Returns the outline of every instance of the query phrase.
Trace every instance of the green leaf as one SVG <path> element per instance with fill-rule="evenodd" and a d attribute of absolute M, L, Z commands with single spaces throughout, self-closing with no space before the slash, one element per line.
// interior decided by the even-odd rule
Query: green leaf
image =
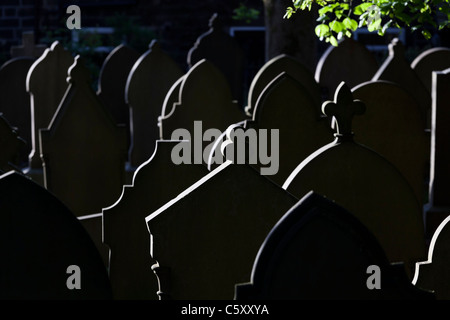
<path fill-rule="evenodd" d="M 373 5 L 371 2 L 366 2 L 359 5 L 354 8 L 354 14 L 356 15 L 360 15 L 367 11 L 368 8 Z"/>
<path fill-rule="evenodd" d="M 319 24 L 321 25 L 317 25 L 315 29 L 315 32 L 318 37 L 322 37 L 326 36 L 329 32 L 330 29 L 328 25 L 324 24 Z"/>
<path fill-rule="evenodd" d="M 429 31 L 424 29 L 423 31 L 422 29 L 422 34 L 425 38 L 426 39 L 428 40 L 431 39 L 432 36 L 430 32 Z"/>
<path fill-rule="evenodd" d="M 343 23 L 339 21 L 335 20 L 331 22 L 330 21 L 329 25 L 331 29 L 332 30 L 337 33 L 344 31 L 346 29 L 344 23 Z"/>
<path fill-rule="evenodd" d="M 336 47 L 338 46 L 338 42 L 336 38 L 334 36 L 330 36 L 329 39 L 329 40 L 331 44 L 332 45 Z"/>
<path fill-rule="evenodd" d="M 358 22 L 348 17 L 342 21 L 346 29 L 349 29 L 353 31 L 357 30 L 358 26 Z"/>

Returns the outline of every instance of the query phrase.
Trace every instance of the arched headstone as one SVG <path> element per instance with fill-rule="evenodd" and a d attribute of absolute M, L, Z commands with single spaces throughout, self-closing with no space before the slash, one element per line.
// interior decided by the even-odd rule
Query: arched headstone
<path fill-rule="evenodd" d="M 425 252 L 425 246 L 424 227 L 422 219 L 422 210 L 410 185 L 397 168 L 380 155 L 367 147 L 357 143 L 353 140 L 352 119 L 355 114 L 362 114 L 365 110 L 365 104 L 358 100 L 354 100 L 350 90 L 345 83 L 341 83 L 336 92 L 334 101 L 324 102 L 323 109 L 325 114 L 337 120 L 337 132 L 335 141 L 319 149 L 298 165 L 282 187 L 297 197 L 301 197 L 312 190 L 334 201 L 356 216 L 374 235 L 384 250 L 390 262 L 404 262 L 409 271 L 415 262 L 423 259 Z"/>
<path fill-rule="evenodd" d="M 208 60 L 216 66 L 224 75 L 227 80 L 232 92 L 233 99 L 237 100 L 241 104 L 243 101 L 243 94 L 242 90 L 243 86 L 244 53 L 235 39 L 224 32 L 222 23 L 216 12 L 210 19 L 209 24 L 210 29 L 202 35 L 198 37 L 194 45 L 188 52 L 187 62 L 190 69 L 199 62 L 204 59 Z"/>
<path fill-rule="evenodd" d="M 285 54 L 281 54 L 271 59 L 267 62 L 264 65 L 256 74 L 251 83 L 249 91 L 247 105 L 245 109 L 247 115 L 251 117 L 257 101 L 260 95 L 266 86 L 281 73 L 285 72 L 294 79 L 298 81 L 301 85 L 305 87 L 311 96 L 317 108 L 318 115 L 320 112 L 321 99 L 320 88 L 313 75 L 310 70 L 305 67 L 300 61 L 295 58 Z"/>
<path fill-rule="evenodd" d="M 241 284 L 236 287 L 236 300 L 258 299 L 260 300 L 285 299 L 351 299 L 355 300 L 366 299 L 376 300 L 385 299 L 433 299 L 434 295 L 413 286 L 407 276 L 403 264 L 391 265 L 379 243 L 366 227 L 354 215 L 333 202 L 311 191 L 283 216 L 272 229 L 259 250 L 252 272 L 252 282 L 248 284 Z"/>
<path fill-rule="evenodd" d="M 129 153 L 129 157 L 131 166 L 136 168 L 151 157 L 155 148 L 156 142 L 159 138 L 158 117 L 160 116 L 165 96 L 175 81 L 179 79 L 183 74 L 181 70 L 172 58 L 162 51 L 157 41 L 153 40 L 150 45 L 148 51 L 141 55 L 134 65 L 128 77 L 126 88 L 126 100 L 130 108 L 131 142 Z"/>

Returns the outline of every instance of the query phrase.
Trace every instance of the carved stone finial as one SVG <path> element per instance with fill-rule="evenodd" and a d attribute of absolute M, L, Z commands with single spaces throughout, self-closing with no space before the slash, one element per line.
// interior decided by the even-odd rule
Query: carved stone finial
<path fill-rule="evenodd" d="M 366 106 L 361 100 L 353 100 L 353 96 L 349 87 L 343 82 L 337 87 L 335 94 L 334 101 L 326 101 L 322 106 L 322 112 L 329 117 L 334 117 L 334 121 L 336 122 L 336 137 L 341 140 L 352 140 L 353 136 L 352 127 L 352 122 L 353 116 L 365 114 Z"/>

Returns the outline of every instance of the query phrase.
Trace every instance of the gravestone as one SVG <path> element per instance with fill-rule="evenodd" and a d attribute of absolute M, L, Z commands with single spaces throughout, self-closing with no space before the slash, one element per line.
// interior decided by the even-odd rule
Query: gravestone
<path fill-rule="evenodd" d="M 153 300 L 157 299 L 158 284 L 157 279 L 150 267 L 156 262 L 149 256 L 150 248 L 150 239 L 145 219 L 149 212 L 153 212 L 174 198 L 182 191 L 189 187 L 209 172 L 204 165 L 175 165 L 171 159 L 171 151 L 180 141 L 163 141 L 159 140 L 156 144 L 155 152 L 151 158 L 144 163 L 135 171 L 132 185 L 124 185 L 122 194 L 114 205 L 103 209 L 102 213 L 103 219 L 103 241 L 111 250 L 109 268 L 109 275 L 114 299 L 139 299 Z"/>
<path fill-rule="evenodd" d="M 165 96 L 161 112 L 161 114 L 158 118 L 158 127 L 160 134 L 160 140 L 170 140 L 172 132 L 166 129 L 166 132 L 164 132 L 163 127 L 163 123 L 167 118 L 171 117 L 173 113 L 176 109 L 176 105 L 179 98 L 181 86 L 184 80 L 185 76 L 181 76 L 171 87 Z"/>
<path fill-rule="evenodd" d="M 440 47 L 435 47 L 437 48 L 432 48 L 425 51 L 415 58 L 411 64 L 411 67 L 415 72 L 421 80 L 424 85 L 427 89 L 431 96 L 432 90 L 432 72 L 444 70 L 450 68 L 450 48 Z"/>
<path fill-rule="evenodd" d="M 352 117 L 365 111 L 365 104 L 358 100 L 354 100 L 350 90 L 343 81 L 336 91 L 334 102 L 330 101 L 323 104 L 322 109 L 327 116 L 333 116 L 337 123 L 336 137 L 335 141 L 319 149 L 298 165 L 282 187 L 297 197 L 301 197 L 311 190 L 324 196 L 334 201 L 356 216 L 374 235 L 384 250 L 390 262 L 404 262 L 410 275 L 414 263 L 423 259 L 425 252 L 424 228 L 422 220 L 422 211 L 411 187 L 400 171 L 379 154 L 365 146 L 357 143 L 353 140 L 352 123 Z"/>
<path fill-rule="evenodd" d="M 26 89 L 26 78 L 29 70 L 35 59 L 28 57 L 19 57 L 6 61 L 0 68 L 0 111 L 17 130 L 21 137 L 26 143 L 21 152 L 18 165 L 22 168 L 28 166 L 28 156 L 31 151 L 31 120 L 30 97 Z"/>
<path fill-rule="evenodd" d="M 442 221 L 446 218 L 450 211 L 450 202 L 448 197 L 450 190 L 448 182 L 450 178 L 450 169 L 448 165 L 450 160 L 450 152 L 449 148 L 450 138 L 450 133 L 448 127 L 448 119 L 450 119 L 449 105 L 450 97 L 450 69 L 445 70 L 433 73 L 432 101 L 431 144 L 429 191 L 429 201 L 424 209 L 427 235 L 431 236 Z"/>
<path fill-rule="evenodd" d="M 447 216 L 436 229 L 432 237 L 428 251 L 428 259 L 425 261 L 417 262 L 416 265 L 414 277 L 412 283 L 418 287 L 428 290 L 433 291 L 438 300 L 450 300 L 450 272 L 449 274 L 450 252 L 449 247 L 450 239 L 449 224 L 450 216 Z"/>
<path fill-rule="evenodd" d="M 316 103 L 305 86 L 286 73 L 282 73 L 268 84 L 261 94 L 255 106 L 253 115 L 254 127 L 260 130 L 270 130 L 275 129 L 279 130 L 278 154 L 279 160 L 279 170 L 273 175 L 267 177 L 281 186 L 296 166 L 313 152 L 322 146 L 327 143 L 332 142 L 332 132 L 327 122 L 317 116 L 317 107 Z"/>
<path fill-rule="evenodd" d="M 40 57 L 44 52 L 47 48 L 47 46 L 43 44 L 35 44 L 35 37 L 33 31 L 26 31 L 22 33 L 22 46 L 11 46 L 10 53 L 12 58 L 21 57 L 29 57 L 34 59 Z"/>
<path fill-rule="evenodd" d="M 320 58 L 316 67 L 315 74 L 315 80 L 320 85 L 322 92 L 322 100 L 331 99 L 336 89 L 341 82 L 345 82 L 349 87 L 353 87 L 362 83 L 370 80 L 378 70 L 378 64 L 373 54 L 361 43 L 351 38 L 346 38 L 336 47 L 330 45 Z"/>
<path fill-rule="evenodd" d="M 310 70 L 305 67 L 299 60 L 291 56 L 285 54 L 281 54 L 271 59 L 267 62 L 264 65 L 256 74 L 251 83 L 248 95 L 247 105 L 245 109 L 246 114 L 250 117 L 252 117 L 257 100 L 264 89 L 273 79 L 283 72 L 285 72 L 300 83 L 301 85 L 305 87 L 310 94 L 316 106 L 318 115 L 320 115 L 321 97 L 319 86 Z"/>
<path fill-rule="evenodd" d="M 357 86 L 352 89 L 353 97 L 364 102 L 367 108 L 363 117 L 356 117 L 353 121 L 353 130 L 357 133 L 358 143 L 369 147 L 384 157 L 402 173 L 413 189 L 421 208 L 426 201 L 426 179 L 429 162 L 429 153 L 430 147 L 429 136 L 425 131 L 426 125 L 422 118 L 420 106 L 414 98 L 402 87 L 392 82 L 382 81 L 370 81 Z"/>
<path fill-rule="evenodd" d="M 45 50 L 42 56 L 37 59 L 30 68 L 27 75 L 26 84 L 27 91 L 30 95 L 31 117 L 31 135 L 32 139 L 31 144 L 32 149 L 29 156 L 29 167 L 23 171 L 33 178 L 38 183 L 43 184 L 42 163 L 40 156 L 39 134 L 39 130 L 48 127 L 66 91 L 68 85 L 66 81 L 68 68 L 73 64 L 73 56 L 57 41 L 52 43 L 51 47 Z"/>
<path fill-rule="evenodd" d="M 310 192 L 282 217 L 272 229 L 264 241 L 253 266 L 251 283 L 236 285 L 236 300 L 241 301 L 250 299 L 267 300 L 314 299 L 355 300 L 368 299 L 372 300 L 395 299 L 434 299 L 431 293 L 419 289 L 413 286 L 407 276 L 403 264 L 391 265 L 379 243 L 366 227 L 353 215 L 335 203 L 317 194 Z"/>
<path fill-rule="evenodd" d="M 9 123 L 5 117 L 0 113 L 0 173 L 5 172 L 12 170 L 16 170 L 20 171 L 20 168 L 17 168 L 16 164 L 19 162 L 18 160 L 20 152 L 24 147 L 25 143 L 15 130 Z"/>
<path fill-rule="evenodd" d="M 0 234 L 1 242 L 2 262 L 0 268 L 0 299 L 19 300 L 104 300 L 112 298 L 107 272 L 92 240 L 71 211 L 49 192 L 25 176 L 20 173 L 12 171 L 0 176 L 0 212 L 2 216 L 2 221 Z"/>
<path fill-rule="evenodd" d="M 195 43 L 188 53 L 187 59 L 188 67 L 191 68 L 199 62 L 204 59 L 208 60 L 216 66 L 223 74 L 227 80 L 230 87 L 233 99 L 238 101 L 241 105 L 243 101 L 243 79 L 244 61 L 245 57 L 242 49 L 234 38 L 228 34 L 224 32 L 222 22 L 217 13 L 214 13 L 209 21 L 209 30 L 198 37 Z"/>
<path fill-rule="evenodd" d="M 411 94 L 420 106 L 421 110 L 422 116 L 426 124 L 426 128 L 430 129 L 431 96 L 418 76 L 411 67 L 405 56 L 405 48 L 401 41 L 397 38 L 394 38 L 389 45 L 389 55 L 382 65 L 380 67 L 372 78 L 371 81 L 382 80 L 390 81 L 400 85 Z"/>
<path fill-rule="evenodd" d="M 45 187 L 56 195 L 81 221 L 85 225 L 103 258 L 107 264 L 107 252 L 102 243 L 101 216 L 97 215 L 103 208 L 114 203 L 120 195 L 122 187 L 125 181 L 126 138 L 125 127 L 116 125 L 114 120 L 99 100 L 92 88 L 89 72 L 78 55 L 74 63 L 68 70 L 68 80 L 69 86 L 65 95 L 48 128 L 40 130 L 40 139 L 41 153 L 44 170 L 44 177 Z"/>
<path fill-rule="evenodd" d="M 98 213 L 103 208 L 114 203 L 120 195 L 121 190 L 124 180 L 124 165 L 126 154 L 125 146 L 126 142 L 125 128 L 117 126 L 111 116 L 101 103 L 92 88 L 89 72 L 78 55 L 73 65 L 69 68 L 68 75 L 69 87 L 57 111 L 48 128 L 40 130 L 41 152 L 44 165 L 45 186 L 63 201 L 76 216 L 80 216 Z"/>
<path fill-rule="evenodd" d="M 159 138 L 158 116 L 160 116 L 165 96 L 175 81 L 179 79 L 183 74 L 181 70 L 174 60 L 161 50 L 158 42 L 153 40 L 150 45 L 148 51 L 141 55 L 134 65 L 128 77 L 126 88 L 125 97 L 130 109 L 131 143 L 129 154 L 130 163 L 132 167 L 136 168 L 151 157 L 155 149 L 156 142 Z"/>
<path fill-rule="evenodd" d="M 183 80 L 174 88 L 174 92 L 178 91 L 179 84 L 179 94 L 178 101 L 172 107 L 171 111 L 165 110 L 166 115 L 159 118 L 160 128 L 163 137 L 167 139 L 177 140 L 181 137 L 172 137 L 172 133 L 177 129 L 186 129 L 193 137 L 194 133 L 194 121 L 201 121 L 203 130 L 214 128 L 223 131 L 230 125 L 239 122 L 245 118 L 244 114 L 233 100 L 231 94 L 227 81 L 219 69 L 207 60 L 201 60 L 189 70 L 187 74 L 183 76 Z"/>
<path fill-rule="evenodd" d="M 239 165 L 227 161 L 221 165 L 159 209 L 150 214 L 146 219 L 151 237 L 151 255 L 157 261 L 153 267 L 158 277 L 161 294 L 164 298 L 183 299 L 233 299 L 235 283 L 249 282 L 251 268 L 261 242 L 278 219 L 297 202 L 297 199 L 263 176 L 247 164 Z"/>
<path fill-rule="evenodd" d="M 127 145 L 129 148 L 130 140 L 130 125 L 129 108 L 125 100 L 125 89 L 128 76 L 134 64 L 139 57 L 139 53 L 137 51 L 126 45 L 121 44 L 113 49 L 106 58 L 103 64 L 99 75 L 97 95 L 114 119 L 116 124 L 121 124 L 126 126 L 127 136 Z"/>

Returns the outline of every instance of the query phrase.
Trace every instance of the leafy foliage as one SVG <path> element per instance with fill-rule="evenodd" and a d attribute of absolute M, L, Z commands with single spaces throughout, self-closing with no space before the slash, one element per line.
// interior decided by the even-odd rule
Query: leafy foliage
<path fill-rule="evenodd" d="M 248 24 L 252 22 L 253 20 L 257 20 L 260 14 L 259 10 L 246 6 L 244 3 L 240 3 L 239 7 L 238 7 L 233 10 L 233 14 L 232 19 L 235 20 L 244 21 Z"/>
<path fill-rule="evenodd" d="M 288 19 L 299 10 L 311 10 L 314 4 L 318 6 L 318 24 L 315 29 L 315 33 L 320 39 L 330 43 L 336 47 L 338 44 L 338 40 L 345 36 L 351 37 L 353 32 L 359 28 L 366 27 L 371 32 L 376 32 L 382 36 L 389 27 L 402 28 L 408 27 L 413 31 L 420 30 L 423 35 L 426 39 L 430 39 L 432 35 L 430 30 L 437 29 L 441 29 L 449 27 L 450 10 L 450 0 L 363 0 L 359 1 L 355 0 L 293 0 L 293 6 L 287 8 L 284 18 Z"/>

